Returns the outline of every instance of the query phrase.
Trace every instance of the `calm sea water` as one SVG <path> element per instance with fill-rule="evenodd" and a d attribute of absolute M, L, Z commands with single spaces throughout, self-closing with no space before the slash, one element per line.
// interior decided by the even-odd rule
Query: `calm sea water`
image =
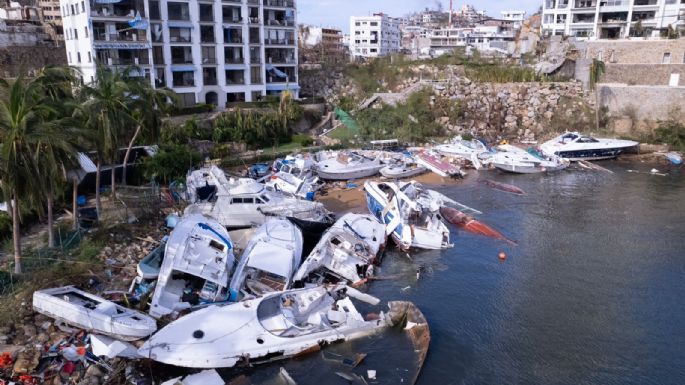
<path fill-rule="evenodd" d="M 417 303 L 429 320 L 432 338 L 430 349 L 418 383 L 424 384 L 685 384 L 685 178 L 680 170 L 658 166 L 670 173 L 667 177 L 630 173 L 627 169 L 650 170 L 654 165 L 613 161 L 601 163 L 616 173 L 566 171 L 551 175 L 511 175 L 494 172 L 480 173 L 482 177 L 516 185 L 528 193 L 524 197 L 493 190 L 476 182 L 478 175 L 448 186 L 432 186 L 454 199 L 484 212 L 479 218 L 518 242 L 517 246 L 452 229 L 453 249 L 441 252 L 387 253 L 380 274 L 389 279 L 373 283 L 369 291 L 385 300 L 408 300 Z M 288 361 L 247 372 L 254 383 L 282 383 L 275 374 L 283 365 L 299 384 L 344 384 L 349 382 L 335 375 L 335 370 L 365 374 L 367 369 L 377 369 L 379 383 L 398 384 L 410 379 L 412 356 L 405 337 L 399 331 L 350 344 L 337 345 L 326 351 L 348 356 L 361 351 L 369 354 L 360 367 L 351 370 L 319 354 L 300 360 Z M 509 257 L 501 263 L 497 256 L 502 250 Z M 422 276 L 417 280 L 416 269 L 421 268 Z M 229 378 L 237 373 L 223 373 Z"/>

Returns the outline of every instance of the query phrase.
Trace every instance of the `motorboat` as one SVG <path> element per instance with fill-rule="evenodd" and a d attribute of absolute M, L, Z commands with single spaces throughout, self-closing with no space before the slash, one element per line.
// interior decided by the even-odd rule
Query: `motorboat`
<path fill-rule="evenodd" d="M 597 139 L 587 135 L 583 135 L 577 132 L 567 132 L 555 138 L 540 145 L 540 149 L 545 155 L 550 156 L 556 155 L 573 161 L 584 160 L 598 160 L 615 158 L 626 150 L 638 145 L 638 142 L 628 140 L 610 139 Z"/>
<path fill-rule="evenodd" d="M 269 164 L 265 163 L 255 163 L 249 167 L 246 174 L 249 178 L 256 179 L 262 178 L 268 175 L 271 171 Z"/>
<path fill-rule="evenodd" d="M 502 145 L 497 147 L 498 152 L 491 156 L 487 162 L 500 170 L 513 173 L 527 174 L 558 171 L 566 168 L 570 165 L 570 161 L 556 155 L 546 156 L 532 149 L 528 151 L 511 145 Z"/>
<path fill-rule="evenodd" d="M 137 275 L 142 279 L 148 280 L 153 279 L 157 280 L 164 256 L 164 252 L 168 236 L 165 236 L 160 243 L 159 246 L 154 249 L 147 255 L 141 259 L 137 265 Z"/>
<path fill-rule="evenodd" d="M 426 320 L 418 308 L 409 302 L 397 301 L 388 303 L 389 309 L 386 313 L 382 311 L 367 319 L 359 312 L 353 300 L 364 301 L 376 306 L 380 300 L 343 285 L 319 286 L 274 293 L 237 303 L 207 307 L 178 319 L 160 330 L 144 343 L 138 352 L 141 356 L 169 365 L 192 368 L 229 368 L 238 365 L 248 365 L 271 362 L 292 357 L 334 343 L 354 340 L 381 332 L 393 326 L 402 327 L 412 340 L 422 362 L 428 346 L 429 332 Z"/>
<path fill-rule="evenodd" d="M 443 249 L 452 247 L 450 240 L 450 231 L 442 220 L 439 211 L 440 207 L 447 204 L 457 204 L 453 200 L 433 190 L 424 189 L 420 184 L 414 181 L 408 182 L 377 182 L 367 181 L 364 186 L 369 211 L 382 223 L 386 225 L 386 234 L 390 235 L 398 246 L 405 251 L 411 248 L 426 249 Z"/>
<path fill-rule="evenodd" d="M 347 180 L 363 178 L 372 176 L 378 173 L 384 166 L 379 158 L 373 158 L 366 157 L 356 152 L 339 152 L 335 158 L 331 158 L 321 161 L 316 164 L 316 172 L 319 177 L 326 180 Z"/>
<path fill-rule="evenodd" d="M 239 299 L 260 296 L 273 292 L 289 289 L 291 285 L 291 278 L 301 263 L 303 243 L 302 233 L 298 227 L 287 220 L 279 219 L 270 219 L 257 229 L 247 245 L 243 253 L 229 286 L 233 296 Z"/>
<path fill-rule="evenodd" d="M 459 167 L 441 158 L 437 153 L 423 150 L 415 155 L 417 164 L 422 166 L 443 177 L 463 177 L 464 175 Z"/>
<path fill-rule="evenodd" d="M 34 291 L 32 304 L 35 311 L 65 323 L 92 333 L 101 334 L 125 341 L 133 341 L 147 337 L 157 330 L 156 321 L 147 315 L 137 311 L 123 307 L 115 303 L 70 286 Z"/>
<path fill-rule="evenodd" d="M 442 155 L 460 157 L 471 161 L 473 155 L 479 156 L 478 155 L 489 152 L 489 150 L 485 144 L 481 141 L 476 139 L 468 140 L 464 140 L 461 136 L 457 136 L 449 142 L 435 146 L 433 149 Z"/>
<path fill-rule="evenodd" d="M 313 167 L 315 163 L 311 157 L 299 154 L 295 156 L 288 156 L 284 159 L 277 159 L 272 166 L 273 172 L 265 182 L 267 189 L 281 192 L 305 199 L 313 201 L 316 191 L 322 187 L 318 177 L 314 175 Z"/>
<path fill-rule="evenodd" d="M 262 224 L 270 217 L 284 218 L 293 217 L 306 222 L 323 223 L 330 223 L 330 213 L 325 208 L 322 203 L 309 201 L 266 189 L 264 185 L 248 178 L 227 179 L 223 171 L 216 166 L 212 166 L 191 172 L 187 178 L 187 187 L 190 206 L 186 208 L 184 214 L 203 214 L 211 216 L 228 228 L 239 228 L 257 226 Z"/>
<path fill-rule="evenodd" d="M 325 233 L 294 275 L 293 281 L 299 283 L 310 282 L 319 283 L 344 281 L 354 285 L 362 283 L 374 274 L 374 264 L 380 252 L 384 248 L 386 239 L 385 226 L 369 215 L 349 213 L 342 217 Z"/>
<path fill-rule="evenodd" d="M 425 167 L 417 164 L 414 158 L 410 156 L 405 156 L 397 162 L 388 165 L 380 170 L 381 175 L 387 178 L 396 179 L 410 178 L 424 173 L 429 170 Z"/>
<path fill-rule="evenodd" d="M 164 256 L 151 302 L 149 313 L 156 318 L 168 315 L 176 315 L 181 311 L 212 303 L 230 301 L 229 282 L 236 261 L 230 236 L 224 226 L 212 218 L 198 214 L 185 215 L 171 233 L 166 245 Z"/>

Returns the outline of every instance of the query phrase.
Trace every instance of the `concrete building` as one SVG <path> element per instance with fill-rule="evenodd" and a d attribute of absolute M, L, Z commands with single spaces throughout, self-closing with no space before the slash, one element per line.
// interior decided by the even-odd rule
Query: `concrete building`
<path fill-rule="evenodd" d="M 62 21 L 59 0 L 38 0 L 38 7 L 42 10 L 43 18 L 43 22 L 53 24 L 57 26 L 62 26 Z"/>
<path fill-rule="evenodd" d="M 369 58 L 383 56 L 400 52 L 400 24 L 398 20 L 382 13 L 371 16 L 352 16 L 350 19 L 350 52 L 353 58 Z"/>
<path fill-rule="evenodd" d="M 301 57 L 304 57 L 304 61 L 309 62 L 320 62 L 328 60 L 337 60 L 342 58 L 345 52 L 345 47 L 343 44 L 343 36 L 342 31 L 338 29 L 304 25 L 298 26 L 298 41 L 300 45 L 299 49 Z"/>
<path fill-rule="evenodd" d="M 433 30 L 429 37 L 431 51 L 433 56 L 439 56 L 450 52 L 457 48 L 465 48 L 470 47 L 487 54 L 500 54 L 505 55 L 513 52 L 515 45 L 515 33 L 508 31 L 496 26 L 477 26 L 466 28 L 445 28 Z"/>
<path fill-rule="evenodd" d="M 674 30 L 683 28 L 685 20 L 685 2 L 681 0 L 543 0 L 543 9 L 542 31 L 544 35 L 560 35 L 571 36 L 593 40 L 598 39 L 615 39 L 632 37 L 658 37 L 670 27 Z"/>
<path fill-rule="evenodd" d="M 68 63 L 80 69 L 85 83 L 94 80 L 97 62 L 114 70 L 134 65 L 141 69 L 136 75 L 147 77 L 155 87 L 168 87 L 178 94 L 183 105 L 189 106 L 198 103 L 212 104 L 222 108 L 229 102 L 255 101 L 268 94 L 279 94 L 286 89 L 298 96 L 298 62 L 296 20 L 296 5 L 294 0 L 204 0 L 182 1 L 160 0 L 60 0 Z"/>
<path fill-rule="evenodd" d="M 524 11 L 501 11 L 501 19 L 503 20 L 510 21 L 514 23 L 514 28 L 516 28 L 520 29 L 525 19 L 525 16 L 526 12 Z"/>

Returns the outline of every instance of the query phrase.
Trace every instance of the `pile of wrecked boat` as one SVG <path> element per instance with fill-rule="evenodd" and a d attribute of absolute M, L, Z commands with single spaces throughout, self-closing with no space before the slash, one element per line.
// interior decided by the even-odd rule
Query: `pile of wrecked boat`
<path fill-rule="evenodd" d="M 468 231 L 509 241 L 505 236 L 474 218 L 479 212 L 417 182 L 398 181 L 430 171 L 444 177 L 464 177 L 466 164 L 478 170 L 493 168 L 512 173 L 542 173 L 567 169 L 571 160 L 615 157 L 637 142 L 596 139 L 576 133 L 566 133 L 534 149 L 526 150 L 503 143 L 490 149 L 482 141 L 457 138 L 433 148 L 399 152 L 376 151 L 323 151 L 313 155 L 299 154 L 276 160 L 272 165 L 254 165 L 245 177 L 231 177 L 215 165 L 189 172 L 186 181 L 186 209 L 157 249 L 138 262 L 137 275 L 123 301 L 107 300 L 71 286 L 35 291 L 33 298 L 33 310 L 89 333 L 94 356 L 138 358 L 186 368 L 213 369 L 257 364 L 293 357 L 336 343 L 362 338 L 395 327 L 403 328 L 413 343 L 420 371 L 430 340 L 428 321 L 412 302 L 389 301 L 386 309 L 364 316 L 359 305 L 378 307 L 381 300 L 363 292 L 381 262 L 388 238 L 401 250 L 420 249 L 438 250 L 453 247 L 446 221 Z M 348 213 L 338 218 L 314 198 L 326 181 L 345 181 L 373 176 L 379 173 L 385 178 L 380 181 L 366 181 L 363 186 L 369 214 Z M 232 240 L 231 229 L 255 229 L 250 238 L 240 246 Z M 516 194 L 525 193 L 515 187 L 484 179 L 485 185 Z M 305 250 L 306 240 L 314 240 L 312 251 Z"/>

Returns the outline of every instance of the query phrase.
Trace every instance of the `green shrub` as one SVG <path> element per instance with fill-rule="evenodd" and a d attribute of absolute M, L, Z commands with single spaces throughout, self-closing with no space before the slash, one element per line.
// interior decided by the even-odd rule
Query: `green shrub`
<path fill-rule="evenodd" d="M 664 121 L 660 121 L 655 131 L 655 136 L 658 142 L 667 144 L 676 150 L 685 151 L 685 126 L 678 121 L 671 119 Z"/>
<path fill-rule="evenodd" d="M 200 103 L 193 106 L 183 107 L 178 107 L 172 111 L 171 115 L 175 116 L 186 115 L 205 113 L 213 111 L 215 108 L 215 106 L 210 104 L 204 104 Z"/>
<path fill-rule="evenodd" d="M 298 143 L 299 144 L 303 147 L 308 147 L 313 145 L 314 144 L 314 140 L 311 136 L 303 134 L 297 134 L 292 137 L 292 142 Z"/>
<path fill-rule="evenodd" d="M 143 164 L 143 173 L 146 178 L 160 181 L 166 184 L 174 180 L 184 178 L 189 169 L 199 164 L 201 157 L 199 153 L 184 145 L 172 144 L 161 145 L 160 150 L 155 157 L 146 158 Z"/>
<path fill-rule="evenodd" d="M 212 131 L 201 126 L 196 116 L 193 116 L 180 125 L 174 125 L 168 124 L 162 128 L 161 137 L 163 143 L 176 144 L 186 144 L 190 139 L 201 140 L 210 140 L 212 137 Z"/>
<path fill-rule="evenodd" d="M 0 242 L 10 239 L 12 236 L 12 222 L 10 217 L 8 213 L 0 210 Z"/>

